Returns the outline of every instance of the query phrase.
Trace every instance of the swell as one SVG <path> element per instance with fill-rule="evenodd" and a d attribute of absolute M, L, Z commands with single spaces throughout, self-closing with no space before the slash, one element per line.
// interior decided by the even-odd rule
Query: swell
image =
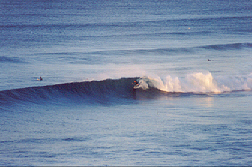
<path fill-rule="evenodd" d="M 23 63 L 25 62 L 20 59 L 21 58 L 16 57 L 12 57 L 0 56 L 0 63 L 6 63 L 4 62 L 13 63 Z"/>
<path fill-rule="evenodd" d="M 199 49 L 214 50 L 223 51 L 234 50 L 238 50 L 248 48 L 252 48 L 252 43 L 229 43 L 227 44 L 206 45 L 200 46 L 188 48 L 160 48 L 156 49 L 138 50 L 135 51 L 139 52 L 148 52 L 148 53 L 150 52 L 169 53 L 167 52 L 172 53 L 170 52 L 177 53 L 191 53 Z"/>
<path fill-rule="evenodd" d="M 202 46 L 198 47 L 201 48 L 213 50 L 225 51 L 226 50 L 236 50 L 246 48 L 252 48 L 252 43 L 232 43 L 230 44 L 226 44 L 210 45 Z"/>
<path fill-rule="evenodd" d="M 197 52 L 201 50 L 201 49 L 206 50 L 226 51 L 233 50 L 251 49 L 252 47 L 252 43 L 230 43 L 228 44 L 204 45 L 200 46 L 184 48 L 166 48 L 148 49 L 144 49 L 122 50 L 108 50 L 104 51 L 84 52 L 67 52 L 45 53 L 40 53 L 37 55 L 56 55 L 61 56 L 60 59 L 67 59 L 67 60 L 72 62 L 73 63 L 80 63 L 80 62 L 89 64 L 94 62 L 97 63 L 97 57 L 92 55 L 137 55 L 156 54 L 162 55 L 173 54 L 184 54 L 182 53 L 188 54 Z M 25 61 L 18 57 L 12 57 L 0 56 L 0 63 L 25 63 Z M 79 55 L 82 55 L 80 59 Z M 99 59 L 101 58 L 100 56 Z"/>
<path fill-rule="evenodd" d="M 209 45 L 205 45 L 193 47 L 181 48 L 165 48 L 147 49 L 143 49 L 123 50 L 109 50 L 103 51 L 87 52 L 83 52 L 75 53 L 75 54 L 94 55 L 143 55 L 151 53 L 156 54 L 162 55 L 163 53 L 164 55 L 171 54 L 190 53 L 194 53 L 200 51 L 199 49 L 208 50 L 226 51 L 231 50 L 239 50 L 248 48 L 252 48 L 252 43 L 230 43 L 228 44 L 223 44 Z M 52 54 L 63 54 L 61 55 L 72 54 L 70 53 L 49 53 Z"/>
<path fill-rule="evenodd" d="M 182 26 L 186 22 L 198 23 L 200 24 L 201 22 L 205 23 L 212 22 L 231 21 L 235 20 L 240 21 L 246 21 L 244 20 L 251 21 L 252 17 L 252 16 L 237 16 L 239 17 L 233 16 L 223 16 L 221 17 L 202 17 L 186 19 L 187 18 L 172 19 L 158 20 L 138 21 L 134 21 L 126 22 L 128 21 L 122 22 L 108 22 L 100 23 L 96 22 L 92 23 L 84 23 L 72 24 L 67 23 L 47 24 L 27 24 L 23 23 L 15 24 L 4 24 L 0 25 L 1 28 L 33 28 L 55 28 L 59 29 L 72 28 L 83 28 L 108 27 L 110 28 L 115 27 L 140 27 L 147 26 L 147 27 L 151 26 L 164 25 L 168 25 L 174 23 L 178 24 L 178 22 L 181 22 Z"/>
<path fill-rule="evenodd" d="M 197 49 L 212 50 L 224 51 L 233 50 L 238 50 L 248 48 L 252 48 L 252 43 L 230 43 L 226 44 L 206 45 L 184 48 L 166 48 L 146 49 L 142 49 L 122 50 L 107 50 L 103 51 L 85 52 L 66 52 L 48 53 L 44 53 L 42 54 L 55 55 L 69 55 L 72 57 L 75 55 L 81 55 L 79 54 L 86 55 L 125 55 L 140 54 L 157 53 L 161 54 L 174 53 L 193 53 L 196 51 L 200 51 Z"/>

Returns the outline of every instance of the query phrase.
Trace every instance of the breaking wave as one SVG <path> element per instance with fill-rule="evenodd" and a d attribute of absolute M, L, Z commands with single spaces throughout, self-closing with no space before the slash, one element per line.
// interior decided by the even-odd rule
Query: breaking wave
<path fill-rule="evenodd" d="M 245 77 L 238 77 L 214 78 L 210 72 L 200 72 L 189 74 L 183 78 L 168 76 L 162 80 L 159 76 L 154 78 L 145 76 L 145 77 L 126 78 L 116 79 L 109 79 L 101 81 L 88 81 L 60 84 L 38 87 L 32 87 L 8 90 L 0 91 L 0 104 L 18 103 L 22 102 L 43 103 L 44 101 L 48 102 L 59 103 L 75 102 L 84 103 L 100 103 L 105 104 L 113 102 L 117 103 L 121 102 L 125 104 L 125 100 L 129 99 L 133 100 L 153 98 L 165 95 L 172 95 L 180 96 L 194 94 L 216 94 L 235 91 L 247 91 L 252 89 L 252 74 Z M 134 89 L 133 81 L 137 80 L 139 85 L 137 89 Z"/>

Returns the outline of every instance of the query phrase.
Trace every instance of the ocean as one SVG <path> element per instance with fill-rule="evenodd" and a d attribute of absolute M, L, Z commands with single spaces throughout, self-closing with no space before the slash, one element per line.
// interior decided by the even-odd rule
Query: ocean
<path fill-rule="evenodd" d="M 232 165 L 243 166 L 252 164 L 252 36 L 252 0 L 215 0 L 169 0 L 165 1 L 151 0 L 142 1 L 136 0 L 74 0 L 70 1 L 58 0 L 49 1 L 37 0 L 0 0 L 0 150 L 0 166 L 66 166 L 70 165 L 107 166 L 125 165 L 138 166 L 195 166 L 228 166 Z"/>

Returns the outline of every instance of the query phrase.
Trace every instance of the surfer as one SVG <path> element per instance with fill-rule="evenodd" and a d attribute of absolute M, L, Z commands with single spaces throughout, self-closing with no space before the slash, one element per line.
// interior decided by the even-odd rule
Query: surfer
<path fill-rule="evenodd" d="M 41 81 L 44 79 L 40 76 L 41 77 L 36 80 Z"/>
<path fill-rule="evenodd" d="M 138 81 L 135 80 L 132 84 L 134 85 L 133 88 L 134 89 L 140 88 L 138 87 L 140 86 Z"/>
<path fill-rule="evenodd" d="M 138 86 L 139 85 L 138 81 L 135 81 L 131 84 L 134 84 L 134 86 Z"/>

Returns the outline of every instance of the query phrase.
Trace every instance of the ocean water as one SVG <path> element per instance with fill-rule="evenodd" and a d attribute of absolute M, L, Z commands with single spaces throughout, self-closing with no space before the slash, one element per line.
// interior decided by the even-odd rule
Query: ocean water
<path fill-rule="evenodd" d="M 252 159 L 252 46 L 252 2 L 248 0 L 237 1 L 181 0 L 158 1 L 154 0 L 139 1 L 135 0 L 119 1 L 112 0 L 102 1 L 77 0 L 69 1 L 58 0 L 52 1 L 39 1 L 0 0 L 0 125 L 0 166 L 41 165 L 161 165 L 252 165 Z M 135 80 L 139 82 L 138 89 L 133 89 Z M 43 79 L 39 82 L 40 75 Z"/>

